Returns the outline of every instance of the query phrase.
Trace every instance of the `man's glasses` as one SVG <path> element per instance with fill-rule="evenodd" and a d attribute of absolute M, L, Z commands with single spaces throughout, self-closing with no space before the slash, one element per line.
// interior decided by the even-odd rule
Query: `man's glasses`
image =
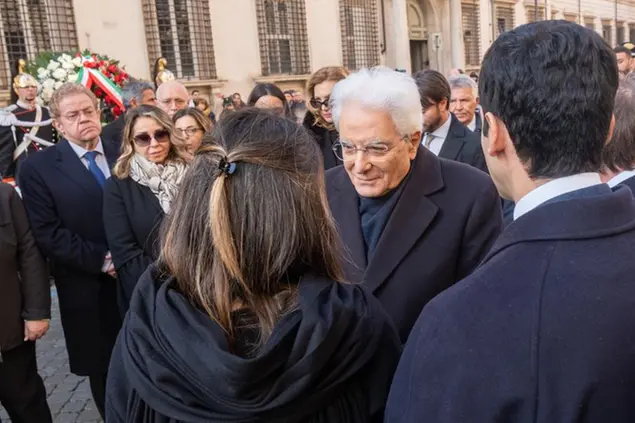
<path fill-rule="evenodd" d="M 175 128 L 175 133 L 180 136 L 191 136 L 195 135 L 198 131 L 202 131 L 202 129 L 195 127 L 189 127 L 183 129 L 179 128 Z"/>
<path fill-rule="evenodd" d="M 313 108 L 317 109 L 321 109 L 321 107 L 329 108 L 329 103 L 330 97 L 327 97 L 325 100 L 321 101 L 319 99 L 315 98 L 311 98 L 310 103 Z"/>
<path fill-rule="evenodd" d="M 390 151 L 396 147 L 399 143 L 389 146 L 386 144 L 373 144 L 363 147 L 357 147 L 347 142 L 340 141 L 334 144 L 333 150 L 337 158 L 345 162 L 355 161 L 358 151 L 369 156 L 371 158 L 380 159 L 386 156 Z M 400 140 L 403 141 L 407 140 L 410 137 L 405 137 Z"/>
<path fill-rule="evenodd" d="M 144 132 L 136 135 L 133 138 L 133 140 L 138 147 L 148 147 L 151 143 L 152 139 L 156 140 L 158 143 L 162 143 L 169 142 L 170 138 L 170 131 L 163 129 L 156 131 L 152 134 Z"/>

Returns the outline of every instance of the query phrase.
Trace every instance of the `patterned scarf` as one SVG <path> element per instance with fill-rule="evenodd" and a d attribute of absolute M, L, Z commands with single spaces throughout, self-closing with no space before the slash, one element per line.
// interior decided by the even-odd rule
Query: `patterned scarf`
<path fill-rule="evenodd" d="M 149 187 L 158 200 L 163 210 L 166 214 L 169 212 L 171 204 L 177 194 L 180 183 L 187 168 L 184 164 L 177 162 L 167 162 L 166 164 L 160 165 L 151 162 L 141 155 L 135 154 L 132 159 L 130 165 L 130 177 L 135 181 L 141 185 Z"/>

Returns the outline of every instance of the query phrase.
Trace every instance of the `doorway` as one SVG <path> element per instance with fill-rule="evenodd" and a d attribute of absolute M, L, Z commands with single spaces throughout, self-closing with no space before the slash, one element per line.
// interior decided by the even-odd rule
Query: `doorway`
<path fill-rule="evenodd" d="M 412 74 L 422 70 L 428 69 L 430 64 L 428 54 L 428 44 L 427 40 L 410 40 L 410 44 L 411 70 Z"/>

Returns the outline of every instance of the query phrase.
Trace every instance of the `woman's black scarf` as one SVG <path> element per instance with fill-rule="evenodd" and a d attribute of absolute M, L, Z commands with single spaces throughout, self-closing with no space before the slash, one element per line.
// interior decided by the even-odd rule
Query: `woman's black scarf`
<path fill-rule="evenodd" d="M 323 278 L 307 275 L 301 281 L 299 287 L 299 307 L 280 321 L 267 343 L 250 359 L 231 354 L 225 335 L 221 328 L 171 287 L 171 279 L 161 280 L 158 269 L 152 265 L 140 280 L 114 355 L 122 361 L 119 365 L 111 364 L 111 372 L 120 370 L 120 375 L 109 381 L 109 389 L 117 389 L 117 379 L 124 376 L 130 389 L 125 421 L 242 422 L 302 422 L 309 421 L 364 422 L 381 415 L 399 355 L 399 341 L 388 318 L 375 298 L 358 286 L 335 283 Z"/>

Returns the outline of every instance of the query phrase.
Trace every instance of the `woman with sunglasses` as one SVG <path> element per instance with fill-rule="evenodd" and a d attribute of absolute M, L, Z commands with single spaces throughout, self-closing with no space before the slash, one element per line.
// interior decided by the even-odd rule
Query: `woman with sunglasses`
<path fill-rule="evenodd" d="M 337 82 L 346 78 L 349 74 L 348 70 L 343 67 L 325 67 L 315 72 L 308 81 L 306 90 L 309 98 L 307 105 L 309 111 L 306 115 L 303 124 L 307 130 L 311 133 L 319 145 L 323 155 L 325 170 L 340 165 L 341 161 L 337 157 L 333 150 L 333 146 L 338 142 L 339 136 L 334 125 L 329 106 L 329 100 L 332 89 Z"/>
<path fill-rule="evenodd" d="M 189 153 L 194 154 L 196 150 L 200 147 L 204 135 L 209 132 L 212 126 L 210 119 L 205 116 L 201 111 L 195 108 L 187 108 L 177 112 L 174 116 L 173 119 L 175 127 L 175 132 L 180 138 L 184 139 L 186 147 Z"/>
<path fill-rule="evenodd" d="M 158 255 L 157 242 L 157 231 L 166 213 L 170 211 L 171 204 L 177 193 L 182 178 L 186 169 L 184 142 L 175 134 L 174 125 L 168 115 L 157 107 L 143 105 L 129 111 L 126 117 L 121 154 L 112 171 L 112 176 L 106 183 L 104 190 L 104 210 L 103 218 L 109 246 L 118 279 L 118 300 L 121 313 L 125 315 L 133 291 L 137 281 L 148 265 L 155 261 Z"/>

